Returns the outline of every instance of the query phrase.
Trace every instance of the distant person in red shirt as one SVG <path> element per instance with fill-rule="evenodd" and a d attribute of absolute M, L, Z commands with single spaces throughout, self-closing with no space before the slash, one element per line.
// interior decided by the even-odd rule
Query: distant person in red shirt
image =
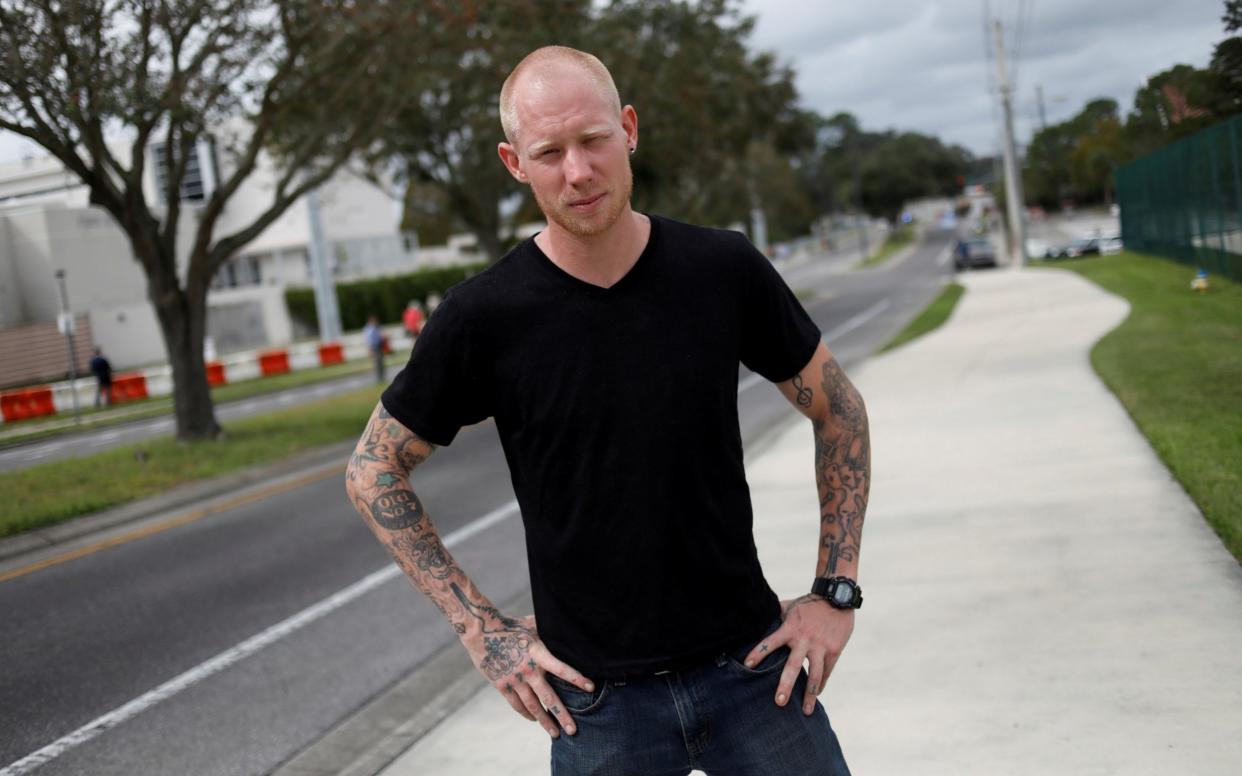
<path fill-rule="evenodd" d="M 403 325 L 406 332 L 409 336 L 412 339 L 418 336 L 422 329 L 424 320 L 424 315 L 417 301 L 410 299 L 403 314 Z"/>

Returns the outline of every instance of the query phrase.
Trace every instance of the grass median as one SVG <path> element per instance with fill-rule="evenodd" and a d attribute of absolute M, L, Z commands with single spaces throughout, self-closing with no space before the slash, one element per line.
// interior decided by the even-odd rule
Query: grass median
<path fill-rule="evenodd" d="M 862 261 L 857 265 L 856 269 L 864 269 L 878 266 L 884 263 L 899 251 L 911 243 L 915 237 L 915 231 L 913 226 L 904 223 L 888 233 L 883 243 L 877 252 Z"/>
<path fill-rule="evenodd" d="M 928 333 L 942 325 L 952 313 L 966 288 L 954 281 L 945 286 L 933 301 L 914 319 L 909 323 L 891 340 L 880 349 L 881 353 L 894 349 Z"/>
<path fill-rule="evenodd" d="M 179 485 L 283 459 L 319 445 L 345 441 L 358 437 L 382 390 L 380 386 L 369 386 L 329 399 L 254 418 L 228 423 L 222 440 L 183 444 L 171 438 L 159 438 L 79 458 L 44 464 L 17 472 L 0 474 L 0 492 L 6 494 L 0 512 L 0 536 L 13 535 L 160 493 Z"/>
<path fill-rule="evenodd" d="M 1194 269 L 1168 260 L 1127 252 L 1118 255 L 1067 261 L 1056 265 L 1078 273 L 1131 302 L 1128 319 L 1098 342 L 1091 354 L 1093 367 L 1118 398 L 1235 557 L 1242 561 L 1242 285 L 1215 276 L 1207 293 L 1195 293 L 1189 288 Z"/>

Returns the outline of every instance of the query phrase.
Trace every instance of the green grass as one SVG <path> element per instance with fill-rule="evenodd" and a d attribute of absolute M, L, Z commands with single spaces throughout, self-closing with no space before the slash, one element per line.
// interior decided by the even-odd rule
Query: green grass
<path fill-rule="evenodd" d="M 858 264 L 856 269 L 863 269 L 877 266 L 882 264 L 911 242 L 915 236 L 915 231 L 912 225 L 901 225 L 889 233 L 878 251 Z"/>
<path fill-rule="evenodd" d="M 181 484 L 283 459 L 316 446 L 358 438 L 381 393 L 381 386 L 368 386 L 339 396 L 256 418 L 228 423 L 224 439 L 187 444 L 168 438 L 160 438 L 80 458 L 44 464 L 17 472 L 0 474 L 0 492 L 6 494 L 0 512 L 0 536 L 19 533 L 153 495 Z"/>
<path fill-rule="evenodd" d="M 68 434 L 87 429 L 98 429 L 170 414 L 172 410 L 172 398 L 167 396 L 127 402 L 108 408 L 81 407 L 81 424 L 74 425 L 71 411 L 49 417 L 35 418 L 3 425 L 5 433 L 0 436 L 0 447 Z M 212 388 L 212 399 L 217 403 L 236 401 L 256 396 L 318 383 L 369 371 L 373 368 L 370 358 L 329 366 L 246 380 Z M 386 360 L 390 366 L 403 366 L 409 354 L 392 354 Z"/>
<path fill-rule="evenodd" d="M 955 281 L 945 286 L 936 298 L 912 321 L 880 350 L 881 353 L 894 349 L 937 328 L 947 320 L 966 289 Z"/>
<path fill-rule="evenodd" d="M 1119 399 L 1235 557 L 1242 561 L 1242 285 L 1220 277 L 1211 277 L 1211 290 L 1200 295 L 1188 288 L 1195 269 L 1159 258 L 1126 252 L 1118 255 L 1062 262 L 1056 266 L 1075 271 L 1130 302 L 1132 311 L 1124 322 L 1095 345 L 1090 357 L 1094 368 Z"/>

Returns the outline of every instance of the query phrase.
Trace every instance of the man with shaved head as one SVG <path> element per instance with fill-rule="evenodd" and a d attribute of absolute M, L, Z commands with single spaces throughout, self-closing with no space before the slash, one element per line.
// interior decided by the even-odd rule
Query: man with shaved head
<path fill-rule="evenodd" d="M 518 713 L 541 724 L 552 738 L 552 770 L 559 774 L 848 774 L 848 768 L 818 696 L 851 634 L 861 595 L 856 578 L 870 476 L 868 424 L 862 400 L 822 341 L 820 332 L 768 261 L 741 234 L 689 225 L 632 210 L 630 157 L 639 144 L 637 111 L 621 102 L 607 68 L 589 53 L 549 46 L 531 53 L 509 74 L 499 97 L 504 138 L 497 150 L 509 173 L 529 187 L 549 223 L 487 270 L 454 288 L 424 327 L 406 367 L 383 394 L 346 472 L 352 502 L 409 577 L 445 614 L 478 668 Z M 467 425 L 494 418 L 523 517 L 535 616 L 517 620 L 497 610 L 447 552 L 408 480 L 410 471 Z M 810 594 L 781 603 L 765 581 L 755 550 L 737 412 L 739 363 L 771 381 L 812 422 L 821 510 L 818 559 Z"/>

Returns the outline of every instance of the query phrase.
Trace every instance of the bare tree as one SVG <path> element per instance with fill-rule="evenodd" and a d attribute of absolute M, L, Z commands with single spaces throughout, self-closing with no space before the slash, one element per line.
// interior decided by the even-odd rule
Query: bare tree
<path fill-rule="evenodd" d="M 221 264 L 258 235 L 303 194 L 323 183 L 359 150 L 368 146 L 401 99 L 385 69 L 397 65 L 404 10 L 379 0 L 0 0 L 0 127 L 34 140 L 87 185 L 91 203 L 108 211 L 128 236 L 135 258 L 143 268 L 172 369 L 178 438 L 211 438 L 219 434 L 202 356 L 208 287 Z M 248 177 L 269 163 L 275 172 L 270 201 L 227 234 L 215 233 L 229 201 Z M 201 141 L 218 140 L 223 161 L 217 186 L 191 209 L 179 195 Z M 162 168 L 162 192 L 151 199 L 143 185 L 151 164 Z M 178 230 L 183 224 L 193 232 L 188 255 L 178 266 Z"/>

